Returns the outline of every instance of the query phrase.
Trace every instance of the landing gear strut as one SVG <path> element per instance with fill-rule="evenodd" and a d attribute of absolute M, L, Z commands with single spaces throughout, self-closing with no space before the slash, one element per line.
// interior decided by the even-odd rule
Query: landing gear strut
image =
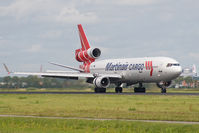
<path fill-rule="evenodd" d="M 106 93 L 106 88 L 95 88 L 95 93 Z"/>
<path fill-rule="evenodd" d="M 160 89 L 161 87 L 161 93 L 163 93 L 163 94 L 167 92 L 166 88 L 170 86 L 172 82 L 171 81 L 167 81 L 167 82 L 162 81 L 158 83 L 157 84 L 157 85 Z"/>
<path fill-rule="evenodd" d="M 145 87 L 143 87 L 142 83 L 139 83 L 139 87 L 135 87 L 134 89 L 134 93 L 145 93 L 146 91 Z"/>
<path fill-rule="evenodd" d="M 117 83 L 115 88 L 115 92 L 118 93 L 122 93 L 123 89 L 123 84 L 121 83 Z"/>

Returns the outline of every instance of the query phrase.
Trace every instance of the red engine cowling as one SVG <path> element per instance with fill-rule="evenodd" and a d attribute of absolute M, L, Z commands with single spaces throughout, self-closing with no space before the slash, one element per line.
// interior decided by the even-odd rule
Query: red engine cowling
<path fill-rule="evenodd" d="M 82 62 L 92 61 L 91 62 L 95 61 L 95 59 L 99 58 L 101 54 L 101 50 L 98 48 L 90 48 L 87 50 L 81 51 L 81 49 L 77 49 L 75 55 L 77 56 L 75 56 L 77 61 Z"/>

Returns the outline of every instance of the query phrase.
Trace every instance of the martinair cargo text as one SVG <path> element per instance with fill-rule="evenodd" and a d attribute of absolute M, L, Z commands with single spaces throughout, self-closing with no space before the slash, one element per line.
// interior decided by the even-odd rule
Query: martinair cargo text
<path fill-rule="evenodd" d="M 81 24 L 78 25 L 80 39 L 81 43 L 81 48 L 75 51 L 75 57 L 77 61 L 82 63 L 79 68 L 72 67 L 60 64 L 54 63 L 50 63 L 58 66 L 68 68 L 74 70 L 70 72 L 64 71 L 55 71 L 34 73 L 32 72 L 10 72 L 5 64 L 3 65 L 9 73 L 27 75 L 39 75 L 43 77 L 67 78 L 70 79 L 77 79 L 81 77 L 86 78 L 88 83 L 94 84 L 96 93 L 102 93 L 106 92 L 106 88 L 111 84 L 116 84 L 115 92 L 120 93 L 124 90 L 122 87 L 125 82 L 127 86 L 139 83 L 139 87 L 134 87 L 134 92 L 145 92 L 145 89 L 142 84 L 145 83 L 156 83 L 159 88 L 161 88 L 161 93 L 166 93 L 166 88 L 170 85 L 172 80 L 178 77 L 182 73 L 182 69 L 179 63 L 175 60 L 171 58 L 165 57 L 152 57 L 136 58 L 114 59 L 110 59 L 98 61 L 94 61 L 101 56 L 101 50 L 98 48 L 91 48 L 84 32 Z"/>

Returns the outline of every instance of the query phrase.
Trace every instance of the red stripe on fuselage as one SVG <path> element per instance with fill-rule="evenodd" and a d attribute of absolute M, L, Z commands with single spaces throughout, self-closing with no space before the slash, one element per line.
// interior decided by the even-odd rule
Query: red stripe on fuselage
<path fill-rule="evenodd" d="M 145 66 L 146 70 L 150 70 L 150 76 L 154 75 L 153 74 L 153 68 L 152 61 L 145 61 Z"/>
<path fill-rule="evenodd" d="M 151 66 L 150 76 L 152 76 L 153 72 L 153 68 L 152 61 L 150 61 L 150 68 Z"/>

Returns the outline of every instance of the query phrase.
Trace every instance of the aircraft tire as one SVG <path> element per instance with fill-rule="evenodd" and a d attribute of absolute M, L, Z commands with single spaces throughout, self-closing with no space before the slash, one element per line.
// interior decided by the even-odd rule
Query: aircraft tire
<path fill-rule="evenodd" d="M 166 93 L 166 88 L 161 88 L 161 93 Z"/>
<path fill-rule="evenodd" d="M 135 87 L 134 89 L 134 93 L 145 93 L 146 91 L 147 90 L 143 87 Z"/>
<path fill-rule="evenodd" d="M 116 87 L 115 90 L 116 93 L 122 93 L 123 89 L 122 87 Z"/>
<path fill-rule="evenodd" d="M 95 89 L 95 93 L 106 93 L 106 88 L 98 88 L 96 87 Z"/>
<path fill-rule="evenodd" d="M 122 93 L 123 92 L 123 88 L 121 87 L 119 87 L 119 93 Z"/>
<path fill-rule="evenodd" d="M 143 93 L 147 92 L 146 91 L 145 87 L 143 87 L 141 88 L 142 92 Z"/>
<path fill-rule="evenodd" d="M 115 90 L 116 93 L 119 93 L 118 87 L 116 87 Z"/>
<path fill-rule="evenodd" d="M 134 93 L 138 93 L 138 87 L 135 87 L 134 89 Z"/>

